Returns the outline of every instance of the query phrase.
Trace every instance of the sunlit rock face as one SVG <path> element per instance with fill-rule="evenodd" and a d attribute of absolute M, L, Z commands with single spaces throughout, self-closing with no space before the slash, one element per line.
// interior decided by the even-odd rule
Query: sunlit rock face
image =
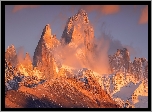
<path fill-rule="evenodd" d="M 57 40 L 56 36 L 51 34 L 51 31 L 50 26 L 48 23 L 43 30 L 42 35 L 35 50 L 33 58 L 33 66 L 38 68 L 41 71 L 39 72 L 43 72 L 45 77 L 46 78 L 48 79 L 54 75 L 56 71 L 55 63 L 55 59 L 53 57 L 52 50 L 59 45 L 59 41 Z"/>
<path fill-rule="evenodd" d="M 32 62 L 30 56 L 30 54 L 28 53 L 26 53 L 25 58 L 17 64 L 17 67 L 20 72 L 26 76 L 32 76 L 33 74 L 33 67 Z"/>
<path fill-rule="evenodd" d="M 17 75 L 18 71 L 16 67 L 15 69 L 14 65 L 13 67 L 9 61 L 8 63 L 5 59 L 5 82 L 6 82 L 13 79 L 13 77 Z"/>
<path fill-rule="evenodd" d="M 18 65 L 17 64 L 17 57 L 16 50 L 14 46 L 15 45 L 11 45 L 10 47 L 9 45 L 5 53 L 5 58 L 7 62 L 9 62 L 14 66 Z"/>
<path fill-rule="evenodd" d="M 119 49 L 117 49 L 117 51 L 113 56 L 109 55 L 109 62 L 111 70 L 111 72 L 115 74 L 118 73 L 122 73 L 124 76 L 125 80 L 130 79 L 134 82 L 137 83 L 135 82 L 143 81 L 144 79 L 144 83 L 147 83 L 148 75 L 148 61 L 144 58 L 138 58 L 134 57 L 136 58 L 132 61 L 134 62 L 130 61 L 129 51 L 125 48 L 123 50 Z"/>
<path fill-rule="evenodd" d="M 112 72 L 120 72 L 118 71 L 125 72 L 129 72 L 130 68 L 129 70 L 130 59 L 129 52 L 125 47 L 123 50 L 119 49 L 117 49 L 117 51 L 114 55 L 110 56 L 112 55 L 109 55 L 109 61 L 110 67 Z"/>
<path fill-rule="evenodd" d="M 69 18 L 67 22 L 64 30 L 62 36 L 62 40 L 63 40 L 65 44 L 69 44 L 71 42 L 76 44 L 77 45 L 82 44 L 86 44 L 86 45 L 90 43 L 91 44 L 92 39 L 93 41 L 94 35 L 94 31 L 92 26 L 90 25 L 87 14 L 83 9 L 80 9 L 75 15 Z"/>
<path fill-rule="evenodd" d="M 123 50 L 119 49 L 117 49 L 117 51 L 114 55 L 110 56 L 112 55 L 109 55 L 109 62 L 112 74 L 113 73 L 121 72 L 125 74 L 128 73 L 133 74 L 136 79 L 138 80 L 140 79 L 148 76 L 148 61 L 144 58 L 136 58 L 136 56 L 133 62 L 130 61 L 130 57 L 129 52 L 125 47 Z"/>
<path fill-rule="evenodd" d="M 51 80 L 51 81 L 48 85 L 48 83 L 41 84 L 35 87 L 36 88 L 31 88 L 23 86 L 19 88 L 19 89 L 16 93 L 17 95 L 12 94 L 11 91 L 8 91 L 6 95 L 6 105 L 9 107 L 17 107 L 15 106 L 17 105 L 21 107 L 28 108 L 32 106 L 33 107 L 42 108 L 46 108 L 46 106 L 49 108 L 53 107 L 52 106 L 48 104 L 52 103 L 52 105 L 55 104 L 54 107 L 55 108 L 120 108 L 120 106 L 116 104 L 116 102 L 103 90 L 102 90 L 100 86 L 96 81 L 91 70 L 86 69 L 83 73 L 83 76 L 81 77 L 73 78 L 59 77 L 56 79 Z M 21 97 L 24 99 L 27 98 L 27 99 L 31 97 L 31 95 L 33 99 L 30 99 L 32 100 L 28 102 L 28 100 L 22 100 L 20 102 L 22 103 L 19 103 L 19 99 Z M 87 83 L 81 80 L 82 77 L 87 77 L 84 79 L 87 79 Z M 28 94 L 28 96 L 26 96 L 22 97 L 23 96 L 18 94 L 20 92 L 24 93 L 22 94 L 24 95 Z M 16 105 L 12 105 L 11 104 L 13 100 Z M 33 103 L 37 101 L 41 101 L 38 103 Z M 63 74 L 65 73 L 61 72 L 59 73 Z M 13 97 L 8 97 L 11 95 Z M 23 105 L 23 101 L 25 105 Z M 46 103 L 44 102 L 47 101 Z"/>
<path fill-rule="evenodd" d="M 51 50 L 56 47 L 58 46 L 59 42 L 56 37 L 56 36 L 51 34 L 51 31 L 50 26 L 48 23 L 43 30 L 41 37 L 35 50 L 33 58 L 33 65 L 36 66 L 37 66 L 38 62 L 41 62 L 42 64 L 43 56 L 44 58 L 47 54 L 48 56 L 50 52 L 51 54 Z"/>
<path fill-rule="evenodd" d="M 68 45 L 76 50 L 76 53 L 77 59 L 78 57 L 85 66 L 90 64 L 89 61 L 90 60 L 91 60 L 94 54 L 93 52 L 95 47 L 94 42 L 94 30 L 90 23 L 86 11 L 82 9 L 80 9 L 75 15 L 69 18 L 67 22 L 61 38 L 61 44 L 64 45 Z"/>
<path fill-rule="evenodd" d="M 142 82 L 139 86 L 134 92 L 132 95 L 132 100 L 134 104 L 139 102 L 139 96 L 148 96 L 148 85 L 143 82 L 145 81 L 142 81 Z"/>

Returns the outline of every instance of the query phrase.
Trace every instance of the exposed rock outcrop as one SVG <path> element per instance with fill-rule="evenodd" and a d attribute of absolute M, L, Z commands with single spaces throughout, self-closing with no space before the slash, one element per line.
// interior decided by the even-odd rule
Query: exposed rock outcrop
<path fill-rule="evenodd" d="M 76 50 L 76 54 L 77 58 L 81 60 L 85 66 L 90 65 L 91 65 L 91 62 L 88 60 L 91 60 L 93 58 L 94 54 L 94 50 L 95 46 L 94 41 L 94 32 L 93 28 L 89 22 L 89 21 L 86 11 L 82 9 L 80 9 L 75 15 L 69 18 L 67 22 L 61 38 L 61 44 L 64 45 L 68 45 Z"/>
<path fill-rule="evenodd" d="M 43 30 L 42 35 L 35 50 L 33 58 L 33 66 L 38 68 L 41 71 L 39 72 L 43 72 L 45 78 L 49 80 L 52 77 L 56 74 L 56 71 L 55 60 L 53 56 L 52 50 L 60 44 L 55 35 L 52 35 L 51 32 L 50 26 L 48 23 Z"/>
<path fill-rule="evenodd" d="M 7 62 L 9 62 L 14 66 L 18 65 L 17 64 L 17 57 L 16 50 L 14 46 L 15 45 L 11 45 L 10 47 L 9 45 L 5 53 L 5 58 Z"/>

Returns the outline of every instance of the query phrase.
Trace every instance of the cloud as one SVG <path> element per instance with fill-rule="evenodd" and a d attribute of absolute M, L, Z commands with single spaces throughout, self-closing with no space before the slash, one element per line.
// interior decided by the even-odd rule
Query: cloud
<path fill-rule="evenodd" d="M 131 61 L 133 61 L 134 57 L 135 57 L 141 53 L 141 49 L 140 49 L 136 47 L 134 47 L 133 43 L 132 43 L 128 45 L 122 44 L 120 40 L 113 38 L 113 37 L 109 32 L 108 34 L 104 32 L 106 31 L 102 29 L 101 30 L 101 35 L 96 38 L 97 40 L 95 41 L 100 42 L 102 41 L 100 40 L 104 40 L 103 43 L 108 43 L 107 50 L 107 51 L 102 54 L 105 54 L 105 56 L 107 52 L 107 55 L 112 55 L 118 50 L 116 49 L 120 49 L 127 48 L 129 52 Z"/>
<path fill-rule="evenodd" d="M 102 33 L 100 37 L 97 38 L 102 38 L 107 41 L 108 41 L 109 45 L 108 51 L 108 55 L 113 55 L 116 51 L 118 49 L 123 49 L 123 47 L 122 43 L 118 40 L 113 38 L 110 34 L 106 34 L 105 31 L 102 31 Z"/>
<path fill-rule="evenodd" d="M 69 6 L 68 10 L 71 14 L 72 15 L 76 13 L 78 13 L 76 12 L 80 9 L 84 9 L 88 14 L 93 12 L 94 14 L 93 19 L 94 17 L 94 21 L 90 22 L 93 23 L 90 25 L 94 26 L 98 25 L 98 24 L 101 19 L 100 18 L 104 15 L 116 14 L 117 13 L 120 11 L 120 6 L 118 5 L 80 5 L 82 6 L 76 5 L 78 6 Z"/>
<path fill-rule="evenodd" d="M 101 13 L 106 15 L 113 14 L 114 14 L 120 11 L 120 6 L 118 5 L 84 5 L 79 8 L 81 8 L 85 9 L 88 13 L 96 10 L 97 11 Z"/>
<path fill-rule="evenodd" d="M 140 19 L 139 20 L 139 24 L 144 24 L 148 23 L 148 6 L 145 6 L 141 11 Z"/>
<path fill-rule="evenodd" d="M 110 44 L 109 40 L 108 40 L 102 36 L 100 38 L 96 38 L 95 41 L 96 46 L 97 46 L 94 52 L 95 52 L 96 55 L 94 56 L 96 57 L 91 60 L 88 61 L 91 61 L 92 66 L 93 64 L 92 70 L 101 74 L 108 74 L 109 72 L 109 67 L 110 67 L 109 65 L 108 52 Z"/>
<path fill-rule="evenodd" d="M 85 10 L 89 13 L 95 10 L 98 10 L 102 7 L 98 5 L 84 5 L 79 8 L 81 8 Z"/>
<path fill-rule="evenodd" d="M 38 5 L 15 5 L 12 11 L 14 13 L 23 9 L 30 8 L 36 8 L 40 6 Z"/>
<path fill-rule="evenodd" d="M 101 7 L 101 11 L 102 13 L 107 15 L 108 14 L 112 14 L 116 13 L 120 11 L 120 9 L 119 5 L 105 5 Z"/>
<path fill-rule="evenodd" d="M 17 53 L 18 63 L 22 63 L 24 59 L 24 47 L 22 46 L 17 48 L 16 49 Z"/>
<path fill-rule="evenodd" d="M 76 68 L 80 68 L 78 69 L 82 68 L 82 64 L 78 58 L 76 57 L 75 52 L 76 54 L 76 49 L 74 48 L 72 48 L 68 46 L 64 46 L 64 47 L 61 45 L 57 47 L 56 50 L 53 51 L 53 53 L 55 57 L 57 62 L 59 62 L 63 65 L 65 65 Z"/>

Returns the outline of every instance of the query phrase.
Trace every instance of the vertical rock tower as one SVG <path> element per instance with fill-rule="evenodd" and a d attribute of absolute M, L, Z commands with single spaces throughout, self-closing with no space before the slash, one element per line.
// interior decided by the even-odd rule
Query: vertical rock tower
<path fill-rule="evenodd" d="M 10 47 L 9 45 L 5 53 L 5 58 L 7 62 L 9 62 L 14 66 L 18 65 L 17 64 L 17 57 L 16 50 L 14 46 L 15 45 L 11 45 Z"/>
<path fill-rule="evenodd" d="M 81 57 L 81 60 L 83 60 L 86 66 L 87 64 L 88 66 L 90 58 L 93 56 L 94 44 L 94 30 L 90 23 L 89 22 L 89 21 L 86 11 L 82 9 L 80 9 L 75 15 L 69 18 L 67 22 L 61 38 L 61 44 L 64 45 L 68 45 L 73 47 L 78 50 L 77 51 L 78 57 Z"/>
<path fill-rule="evenodd" d="M 34 53 L 33 60 L 33 65 L 34 67 L 38 67 L 40 71 L 44 73 L 46 79 L 48 79 L 48 80 L 53 77 L 56 73 L 56 67 L 54 63 L 55 63 L 55 61 L 53 57 L 52 50 L 59 45 L 59 41 L 56 38 L 56 36 L 51 34 L 51 29 L 49 24 L 47 24 L 44 28 L 40 39 Z"/>

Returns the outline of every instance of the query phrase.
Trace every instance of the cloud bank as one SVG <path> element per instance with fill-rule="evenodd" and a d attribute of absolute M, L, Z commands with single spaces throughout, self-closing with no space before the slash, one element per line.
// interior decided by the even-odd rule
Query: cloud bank
<path fill-rule="evenodd" d="M 139 24 L 144 24 L 148 23 L 148 6 L 145 6 L 141 11 L 140 19 L 139 20 Z"/>
<path fill-rule="evenodd" d="M 36 8 L 40 6 L 38 5 L 15 5 L 12 11 L 14 13 L 15 13 L 21 10 L 29 8 Z"/>
<path fill-rule="evenodd" d="M 82 8 L 86 10 L 87 12 L 91 12 L 96 10 L 102 14 L 105 14 L 106 15 L 118 13 L 120 10 L 120 6 L 118 5 L 85 5 L 80 8 Z"/>

